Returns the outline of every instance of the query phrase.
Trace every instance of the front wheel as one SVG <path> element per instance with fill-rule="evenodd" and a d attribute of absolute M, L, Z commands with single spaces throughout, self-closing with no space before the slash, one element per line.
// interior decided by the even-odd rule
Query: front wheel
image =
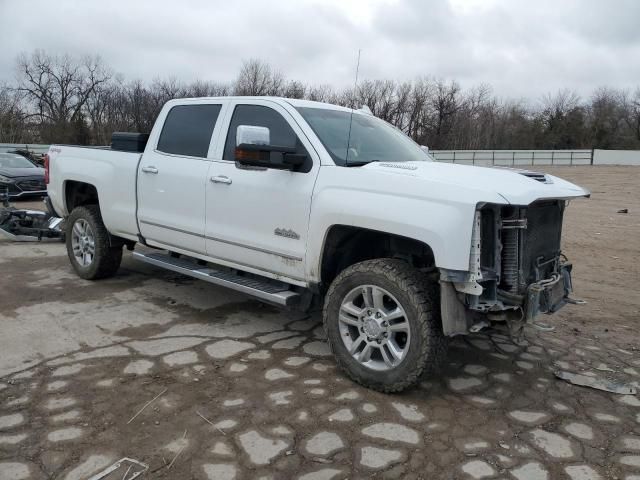
<path fill-rule="evenodd" d="M 65 238 L 68 256 L 75 271 L 81 278 L 91 280 L 110 277 L 114 275 L 119 268 L 122 257 L 122 246 L 117 247 L 111 246 L 108 232 L 101 218 L 99 207 L 95 205 L 75 207 L 66 221 L 66 231 Z"/>
<path fill-rule="evenodd" d="M 442 332 L 436 284 L 428 279 L 419 271 L 402 261 L 393 259 L 378 259 L 366 261 L 350 266 L 339 274 L 330 287 L 325 300 L 323 319 L 329 342 L 338 364 L 351 379 L 369 388 L 385 392 L 398 392 L 416 383 L 425 369 L 437 366 L 446 355 L 446 340 Z"/>

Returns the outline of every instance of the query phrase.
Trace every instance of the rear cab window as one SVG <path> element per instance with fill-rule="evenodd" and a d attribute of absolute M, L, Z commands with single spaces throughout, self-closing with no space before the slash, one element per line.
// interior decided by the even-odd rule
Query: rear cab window
<path fill-rule="evenodd" d="M 178 105 L 171 108 L 166 117 L 156 148 L 159 152 L 183 156 L 206 158 L 211 141 L 213 132 L 222 106 L 221 104 L 196 104 L 192 105 Z"/>

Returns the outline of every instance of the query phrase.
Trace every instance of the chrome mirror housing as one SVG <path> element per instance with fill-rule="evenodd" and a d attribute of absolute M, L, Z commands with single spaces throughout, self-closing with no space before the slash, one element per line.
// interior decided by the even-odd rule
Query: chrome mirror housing
<path fill-rule="evenodd" d="M 236 147 L 243 144 L 254 145 L 270 145 L 270 132 L 269 128 L 260 126 L 240 125 L 237 127 L 236 140 Z"/>

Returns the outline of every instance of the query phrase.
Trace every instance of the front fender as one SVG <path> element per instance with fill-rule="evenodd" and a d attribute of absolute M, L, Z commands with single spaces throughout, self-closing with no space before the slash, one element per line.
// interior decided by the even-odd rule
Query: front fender
<path fill-rule="evenodd" d="M 474 214 L 478 202 L 477 198 L 456 198 L 451 191 L 438 191 L 442 188 L 434 184 L 434 192 L 428 196 L 424 194 L 425 182 L 408 177 L 392 176 L 385 178 L 385 188 L 375 188 L 375 182 L 368 188 L 354 187 L 347 177 L 356 169 L 340 168 L 342 175 L 338 178 L 319 178 L 313 198 L 308 239 L 307 276 L 311 282 L 320 282 L 322 255 L 328 231 L 335 225 L 352 226 L 411 238 L 426 244 L 432 249 L 437 267 L 455 270 L 468 270 L 470 246 Z M 484 200 L 502 203 L 505 199 L 498 197 Z M 362 178 L 358 178 L 358 185 L 366 184 Z M 324 173 L 334 168 L 323 168 Z"/>

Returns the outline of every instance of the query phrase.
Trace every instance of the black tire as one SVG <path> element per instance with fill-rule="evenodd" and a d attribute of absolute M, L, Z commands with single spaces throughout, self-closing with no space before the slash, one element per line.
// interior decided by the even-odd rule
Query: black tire
<path fill-rule="evenodd" d="M 65 226 L 66 226 L 65 238 L 67 251 L 70 262 L 78 276 L 84 279 L 93 280 L 111 277 L 116 273 L 120 266 L 123 252 L 122 246 L 116 247 L 111 246 L 108 232 L 102 220 L 98 205 L 79 206 L 74 209 L 66 220 Z M 90 264 L 86 266 L 80 264 L 79 260 L 75 257 L 72 244 L 73 238 L 72 234 L 74 226 L 78 220 L 83 220 L 88 223 L 92 231 L 94 237 L 95 253 Z"/>
<path fill-rule="evenodd" d="M 340 368 L 354 381 L 368 388 L 386 393 L 399 392 L 417 383 L 422 374 L 436 369 L 446 357 L 447 341 L 443 334 L 439 308 L 438 285 L 436 281 L 428 279 L 423 273 L 400 260 L 386 258 L 364 261 L 351 266 L 342 271 L 332 283 L 326 295 L 323 313 L 323 320 L 330 347 Z M 405 357 L 398 365 L 383 371 L 370 369 L 352 357 L 341 337 L 338 317 L 343 300 L 348 293 L 361 285 L 374 285 L 382 288 L 395 297 L 405 311 L 411 334 L 411 339 Z"/>

